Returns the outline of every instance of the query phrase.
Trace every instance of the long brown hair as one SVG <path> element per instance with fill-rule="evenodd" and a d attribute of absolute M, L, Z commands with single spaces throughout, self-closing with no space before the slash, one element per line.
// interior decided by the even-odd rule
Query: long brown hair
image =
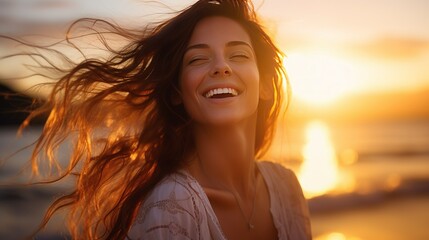
<path fill-rule="evenodd" d="M 182 104 L 173 104 L 172 96 L 178 95 L 180 70 L 185 49 L 195 26 L 201 19 L 210 16 L 225 16 L 238 22 L 249 34 L 255 51 L 261 82 L 271 96 L 259 101 L 256 134 L 255 157 L 261 157 L 270 145 L 283 96 L 282 83 L 286 78 L 282 62 L 283 55 L 261 26 L 250 1 L 240 0 L 221 0 L 217 1 L 201 0 L 180 12 L 176 16 L 153 27 L 146 27 L 138 33 L 128 31 L 104 21 L 118 34 L 132 40 L 130 44 L 118 51 L 111 49 L 113 56 L 106 60 L 90 58 L 77 64 L 63 75 L 55 85 L 46 105 L 32 113 L 22 126 L 25 126 L 35 116 L 49 110 L 49 115 L 41 135 L 37 142 L 32 158 L 33 169 L 36 173 L 42 160 L 41 155 L 45 154 L 49 163 L 57 163 L 55 152 L 66 139 L 71 139 L 74 144 L 68 165 L 57 180 L 70 175 L 76 176 L 75 188 L 73 192 L 58 199 L 49 208 L 42 223 L 43 228 L 54 213 L 63 208 L 69 208 L 68 223 L 72 237 L 76 239 L 124 239 L 146 194 L 163 178 L 183 166 L 188 156 L 194 152 L 194 145 L 191 127 L 191 121 Z M 82 19 L 74 24 L 91 21 L 100 21 L 93 19 Z"/>

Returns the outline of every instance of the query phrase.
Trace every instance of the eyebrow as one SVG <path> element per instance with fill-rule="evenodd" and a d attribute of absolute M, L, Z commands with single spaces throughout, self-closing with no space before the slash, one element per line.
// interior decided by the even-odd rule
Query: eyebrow
<path fill-rule="evenodd" d="M 232 42 L 228 42 L 227 45 L 227 46 L 231 47 L 232 46 L 238 46 L 243 45 L 247 46 L 252 49 L 253 49 L 251 45 L 249 43 L 242 41 L 230 41 Z"/>
<path fill-rule="evenodd" d="M 253 50 L 252 46 L 248 43 L 243 41 L 231 41 L 226 44 L 227 47 L 239 46 L 242 45 L 247 46 L 251 49 Z M 192 49 L 205 49 L 209 48 L 209 45 L 207 44 L 194 44 L 196 45 L 192 45 L 186 48 L 185 52 L 186 52 Z"/>

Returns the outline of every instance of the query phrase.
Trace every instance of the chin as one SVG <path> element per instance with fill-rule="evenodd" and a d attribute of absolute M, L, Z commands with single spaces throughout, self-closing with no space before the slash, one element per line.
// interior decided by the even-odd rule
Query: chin
<path fill-rule="evenodd" d="M 228 111 L 228 112 L 217 113 L 215 114 L 211 113 L 207 115 L 203 121 L 197 121 L 203 123 L 204 123 L 215 126 L 227 126 L 234 125 L 247 122 L 248 121 L 256 120 L 256 111 L 252 112 L 231 111 L 233 112 Z"/>

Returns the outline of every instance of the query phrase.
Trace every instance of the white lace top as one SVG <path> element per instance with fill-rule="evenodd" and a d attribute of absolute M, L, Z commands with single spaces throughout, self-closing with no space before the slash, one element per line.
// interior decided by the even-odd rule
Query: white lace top
<path fill-rule="evenodd" d="M 197 181 L 185 171 L 180 171 L 165 178 L 156 186 L 146 199 L 133 226 L 129 232 L 129 238 L 134 240 L 145 239 L 205 239 L 226 240 L 218 220 L 203 189 Z M 258 167 L 267 185 L 270 196 L 270 208 L 274 223 L 278 233 L 278 240 L 292 240 L 311 239 L 309 214 L 306 202 L 296 177 L 292 171 L 272 162 L 258 162 Z"/>

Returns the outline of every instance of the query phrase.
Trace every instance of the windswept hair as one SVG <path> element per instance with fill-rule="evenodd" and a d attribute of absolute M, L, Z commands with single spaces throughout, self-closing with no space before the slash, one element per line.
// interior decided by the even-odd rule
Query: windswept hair
<path fill-rule="evenodd" d="M 185 160 L 196 151 L 191 129 L 192 123 L 182 104 L 174 104 L 173 97 L 180 94 L 179 80 L 183 57 L 189 40 L 196 24 L 202 19 L 211 16 L 223 16 L 234 20 L 240 24 L 249 35 L 255 52 L 261 81 L 271 96 L 260 100 L 258 110 L 255 151 L 257 159 L 263 155 L 271 143 L 283 95 L 282 83 L 286 78 L 282 62 L 283 54 L 274 44 L 260 24 L 251 2 L 246 0 L 221 0 L 215 1 L 201 0 L 178 13 L 172 18 L 156 25 L 149 25 L 138 32 L 126 30 L 108 22 L 94 19 L 80 19 L 73 26 L 90 22 L 94 23 L 102 23 L 110 28 L 112 32 L 129 40 L 129 44 L 120 50 L 108 48 L 112 55 L 107 59 L 88 58 L 76 64 L 62 75 L 44 106 L 31 114 L 23 126 L 36 116 L 48 110 L 49 115 L 41 135 L 37 142 L 32 158 L 33 169 L 36 173 L 42 161 L 41 155 L 46 155 L 49 164 L 57 164 L 55 152 L 68 138 L 74 143 L 69 160 L 68 165 L 57 180 L 70 175 L 76 177 L 75 186 L 72 193 L 61 197 L 52 204 L 46 214 L 41 227 L 45 226 L 54 213 L 63 208 L 68 208 L 68 225 L 73 239 L 124 239 L 136 216 L 139 207 L 147 194 L 164 177 L 186 164 Z M 97 33 L 102 37 L 103 33 Z"/>

